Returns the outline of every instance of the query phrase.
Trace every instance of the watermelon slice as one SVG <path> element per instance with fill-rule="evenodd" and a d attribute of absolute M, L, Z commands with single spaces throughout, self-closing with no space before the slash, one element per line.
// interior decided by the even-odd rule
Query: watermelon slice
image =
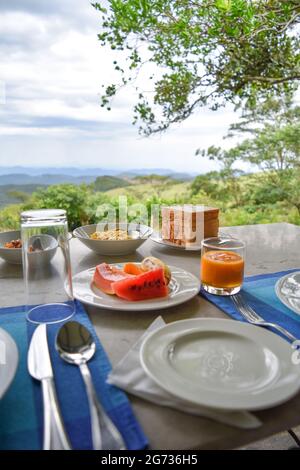
<path fill-rule="evenodd" d="M 112 289 L 117 296 L 128 301 L 138 301 L 168 296 L 168 288 L 165 280 L 163 268 L 149 271 L 143 274 L 114 282 L 112 286 Z"/>
<path fill-rule="evenodd" d="M 95 272 L 93 278 L 93 282 L 96 286 L 98 288 L 102 291 L 108 294 L 114 294 L 112 287 L 113 283 L 117 281 L 124 280 L 129 278 L 136 277 L 128 274 L 121 270 L 106 263 L 102 263 L 96 266 Z"/>

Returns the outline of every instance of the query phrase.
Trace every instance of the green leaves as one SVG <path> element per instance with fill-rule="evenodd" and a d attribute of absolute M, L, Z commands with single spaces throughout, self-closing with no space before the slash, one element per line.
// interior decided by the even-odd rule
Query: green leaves
<path fill-rule="evenodd" d="M 231 9 L 232 4 L 231 0 L 216 0 L 216 7 L 220 9 L 225 10 L 227 11 Z"/>
<path fill-rule="evenodd" d="M 85 185 L 78 186 L 70 184 L 51 185 L 46 189 L 41 189 L 33 193 L 33 208 L 54 208 L 63 209 L 67 211 L 70 230 L 80 225 L 84 225 L 86 222 L 85 205 L 87 193 L 87 189 Z"/>
<path fill-rule="evenodd" d="M 271 93 L 277 95 L 287 92 L 295 83 L 300 84 L 300 40 L 299 36 L 300 4 L 294 0 L 253 0 L 108 0 L 93 5 L 102 14 L 100 38 L 101 45 L 108 45 L 114 50 L 122 51 L 122 57 L 127 54 L 128 69 L 118 69 L 122 76 L 121 85 L 127 84 L 136 78 L 135 71 L 150 62 L 156 67 L 154 86 L 145 93 L 137 84 L 138 94 L 143 94 L 143 99 L 134 105 L 135 117 L 134 122 L 140 122 L 146 134 L 167 129 L 170 124 L 181 121 L 189 117 L 197 107 L 208 104 L 214 110 L 228 102 L 237 105 L 245 100 L 254 103 L 266 98 Z M 117 86 L 113 94 L 109 87 L 103 98 L 105 103 L 116 93 Z"/>
<path fill-rule="evenodd" d="M 251 100 L 243 110 L 242 116 L 239 122 L 230 126 L 230 135 L 246 133 L 251 136 L 228 150 L 213 146 L 205 150 L 197 150 L 196 154 L 220 162 L 222 166 L 218 178 L 213 173 L 197 177 L 192 186 L 193 194 L 202 188 L 214 197 L 229 202 L 234 198 L 236 208 L 244 204 L 246 212 L 257 211 L 266 212 L 270 210 L 270 205 L 282 203 L 289 206 L 294 206 L 298 212 L 298 221 L 300 213 L 300 107 L 293 104 L 293 94 L 289 93 L 277 98 L 271 96 L 259 105 L 253 106 Z M 238 166 L 242 161 L 263 172 L 253 174 L 248 188 L 245 194 L 244 181 L 237 172 Z M 217 195 L 220 191 L 220 187 L 227 188 L 227 199 Z M 263 222 L 270 222 L 270 218 L 264 214 Z M 244 223 L 250 223 L 248 218 Z"/>

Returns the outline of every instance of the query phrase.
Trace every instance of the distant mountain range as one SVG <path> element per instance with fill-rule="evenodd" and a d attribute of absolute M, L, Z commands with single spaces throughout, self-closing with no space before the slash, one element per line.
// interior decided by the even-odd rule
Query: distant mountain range
<path fill-rule="evenodd" d="M 31 176 L 52 175 L 64 175 L 76 177 L 85 176 L 95 176 L 95 174 L 100 176 L 105 174 L 110 175 L 115 175 L 119 174 L 123 170 L 117 171 L 119 170 L 96 168 L 89 168 L 67 167 L 44 167 L 10 166 L 0 166 L 0 175 L 17 174 L 26 174 Z"/>
<path fill-rule="evenodd" d="M 25 173 L 12 173 L 8 174 L 0 175 L 0 185 L 48 185 L 64 183 L 70 183 L 77 184 L 86 183 L 90 183 L 94 181 L 96 177 L 91 175 L 74 176 L 70 175 L 60 174 L 51 174 L 47 173 L 38 175 L 32 175 Z"/>
<path fill-rule="evenodd" d="M 65 183 L 79 184 L 84 183 L 91 183 L 99 176 L 113 176 L 124 179 L 129 179 L 137 176 L 155 174 L 164 176 L 168 176 L 173 179 L 188 180 L 192 179 L 196 175 L 185 173 L 180 173 L 172 170 L 155 168 L 142 170 L 138 169 L 134 169 L 127 171 L 120 171 L 112 169 L 94 168 L 80 168 L 66 167 L 62 168 L 42 167 L 26 167 L 17 166 L 13 167 L 0 167 L 0 185 L 47 185 Z"/>
<path fill-rule="evenodd" d="M 167 169 L 160 169 L 156 168 L 143 170 L 137 169 L 126 171 L 110 169 L 94 168 L 78 168 L 68 167 L 64 168 L 40 167 L 24 167 L 20 166 L 10 167 L 0 167 L 0 209 L 10 204 L 19 203 L 26 194 L 29 195 L 40 187 L 46 188 L 48 185 L 67 183 L 78 184 L 84 183 L 88 184 L 96 181 L 95 186 L 95 191 L 106 191 L 117 188 L 124 188 L 132 184 L 137 184 L 135 179 L 142 176 L 155 175 L 165 176 L 178 181 L 187 181 L 192 180 L 195 175 L 177 172 Z"/>

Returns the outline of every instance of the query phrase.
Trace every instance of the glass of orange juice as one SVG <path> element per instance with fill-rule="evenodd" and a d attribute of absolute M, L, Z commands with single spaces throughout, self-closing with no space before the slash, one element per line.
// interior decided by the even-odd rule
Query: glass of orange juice
<path fill-rule="evenodd" d="M 237 239 L 229 238 L 215 237 L 203 240 L 201 247 L 201 281 L 203 289 L 209 293 L 217 295 L 232 295 L 239 292 L 243 283 L 244 271 L 245 243 Z"/>

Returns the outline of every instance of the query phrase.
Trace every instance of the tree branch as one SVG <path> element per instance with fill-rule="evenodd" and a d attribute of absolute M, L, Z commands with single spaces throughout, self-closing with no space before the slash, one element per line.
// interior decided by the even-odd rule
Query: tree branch
<path fill-rule="evenodd" d="M 297 75 L 292 75 L 290 76 L 277 78 L 275 77 L 269 77 L 253 76 L 245 75 L 245 79 L 249 81 L 255 81 L 268 83 L 273 84 L 277 84 L 289 81 L 300 80 L 300 74 L 295 74 Z"/>

